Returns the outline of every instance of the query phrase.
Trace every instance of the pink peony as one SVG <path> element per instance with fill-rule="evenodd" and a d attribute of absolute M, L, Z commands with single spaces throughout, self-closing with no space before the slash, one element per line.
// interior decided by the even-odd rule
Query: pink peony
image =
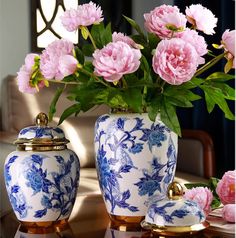
<path fill-rule="evenodd" d="M 93 64 L 95 68 L 95 73 L 96 75 L 104 77 L 105 80 L 113 82 L 118 81 L 123 75 L 135 72 L 138 68 L 140 64 L 141 53 L 140 50 L 131 48 L 127 43 L 120 41 L 116 42 L 112 42 L 110 43 L 100 50 L 96 50 L 93 55 L 94 59 Z"/>
<path fill-rule="evenodd" d="M 204 32 L 206 34 L 211 35 L 215 33 L 214 28 L 216 27 L 217 19 L 210 10 L 204 7 L 200 4 L 194 4 L 186 8 L 185 12 L 187 17 L 187 20 L 197 29 Z"/>
<path fill-rule="evenodd" d="M 224 205 L 227 204 L 231 204 L 235 203 L 235 176 L 236 170 L 232 171 L 229 171 L 224 174 L 222 178 L 218 183 L 216 188 L 216 192 L 218 195 L 221 201 Z"/>
<path fill-rule="evenodd" d="M 58 68 L 60 72 L 64 75 L 64 77 L 72 74 L 76 71 L 78 62 L 73 56 L 69 55 L 64 55 L 60 57 L 59 62 Z"/>
<path fill-rule="evenodd" d="M 57 80 L 61 80 L 66 76 L 69 74 L 73 74 L 74 73 L 76 69 L 75 64 L 75 60 L 71 60 L 71 58 L 73 54 L 74 47 L 73 43 L 67 40 L 63 39 L 59 40 L 56 40 L 47 46 L 43 51 L 41 56 L 40 65 L 40 69 L 43 75 L 46 79 L 51 79 L 55 78 Z M 70 56 L 70 60 L 66 64 L 66 68 L 67 68 L 66 72 L 62 69 L 65 69 L 65 61 L 62 59 L 66 56 Z"/>
<path fill-rule="evenodd" d="M 203 36 L 200 36 L 197 31 L 193 30 L 190 30 L 188 27 L 183 33 L 178 36 L 180 38 L 189 43 L 194 47 L 198 54 L 199 55 L 198 60 L 198 64 L 203 64 L 205 63 L 205 59 L 202 57 L 200 57 L 208 53 L 207 46 L 207 45 Z"/>
<path fill-rule="evenodd" d="M 31 77 L 33 73 L 34 72 L 33 67 L 35 64 L 35 57 L 39 57 L 37 56 L 39 55 L 35 54 L 30 53 L 32 54 L 28 54 L 25 59 L 25 63 L 20 69 L 18 73 L 17 71 L 17 78 L 19 90 L 20 91 L 24 93 L 34 94 L 37 93 L 37 89 L 31 85 Z M 43 88 L 44 86 L 44 82 L 42 81 L 37 85 L 39 88 Z"/>
<path fill-rule="evenodd" d="M 103 19 L 102 15 L 103 13 L 101 9 L 101 7 L 96 6 L 96 4 L 91 1 L 90 2 L 82 5 L 79 5 L 77 9 L 72 9 L 65 11 L 64 15 L 61 18 L 62 23 L 65 28 L 69 31 L 74 31 L 80 27 L 83 26 L 88 26 L 99 23 L 104 20 Z"/>
<path fill-rule="evenodd" d="M 157 35 L 162 39 L 172 37 L 173 33 L 173 29 L 175 32 L 175 36 L 179 34 L 178 31 L 183 31 L 185 28 L 187 20 L 185 16 L 181 13 L 180 13 L 178 8 L 176 6 L 162 5 L 159 7 L 157 7 L 149 13 L 144 14 L 145 22 L 145 27 L 148 31 Z"/>
<path fill-rule="evenodd" d="M 222 44 L 226 52 L 228 52 L 228 54 L 226 56 L 228 60 L 232 59 L 233 57 L 233 68 L 235 68 L 235 58 L 234 60 L 235 52 L 235 35 L 236 31 L 235 30 L 229 31 L 228 29 L 223 33 L 222 38 Z"/>
<path fill-rule="evenodd" d="M 192 200 L 196 202 L 197 202 L 200 207 L 204 212 L 206 216 L 211 212 L 211 204 L 213 199 L 213 195 L 211 191 L 208 188 L 204 187 L 198 187 L 190 189 L 189 189 L 185 192 L 184 197 L 186 199 Z"/>
<path fill-rule="evenodd" d="M 179 85 L 191 79 L 196 71 L 198 64 L 198 55 L 194 47 L 190 43 L 178 38 L 174 38 L 169 40 L 162 40 L 158 45 L 155 54 L 153 58 L 152 65 L 155 73 L 159 74 L 161 78 L 170 84 Z"/>
<path fill-rule="evenodd" d="M 112 35 L 112 41 L 115 42 L 121 41 L 126 43 L 130 46 L 137 49 L 139 49 L 142 47 L 138 44 L 136 44 L 136 42 L 134 40 L 120 32 L 119 33 L 115 32 Z"/>
<path fill-rule="evenodd" d="M 235 211 L 236 207 L 235 204 L 228 204 L 224 206 L 222 210 L 222 215 L 223 219 L 227 221 L 228 222 L 236 223 L 235 222 Z"/>

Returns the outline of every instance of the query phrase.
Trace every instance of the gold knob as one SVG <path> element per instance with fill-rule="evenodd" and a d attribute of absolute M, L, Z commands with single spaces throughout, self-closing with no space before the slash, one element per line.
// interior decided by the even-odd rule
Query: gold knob
<path fill-rule="evenodd" d="M 36 120 L 36 125 L 39 126 L 47 126 L 48 122 L 48 118 L 46 114 L 42 112 L 41 112 L 37 115 Z"/>
<path fill-rule="evenodd" d="M 173 182 L 168 186 L 167 195 L 169 199 L 174 200 L 178 200 L 182 198 L 183 194 L 183 189 L 181 185 L 177 182 L 173 181 L 175 182 Z"/>

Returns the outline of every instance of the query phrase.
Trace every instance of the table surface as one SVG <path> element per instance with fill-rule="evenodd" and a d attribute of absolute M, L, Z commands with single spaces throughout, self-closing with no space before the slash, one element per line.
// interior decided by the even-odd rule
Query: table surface
<path fill-rule="evenodd" d="M 71 215 L 69 221 L 68 226 L 65 226 L 60 232 L 56 232 L 44 235 L 35 235 L 23 232 L 21 232 L 22 228 L 19 224 L 13 212 L 6 215 L 1 219 L 1 227 L 0 238 L 56 238 L 60 237 L 67 238 L 135 238 L 158 237 L 162 238 L 165 236 L 160 236 L 156 234 L 151 234 L 146 231 L 135 230 L 137 231 L 122 231 L 116 230 L 111 228 L 110 220 L 105 208 L 105 204 L 104 203 L 101 195 L 96 194 L 94 195 L 82 195 L 78 196 Z M 189 236 L 179 236 L 182 237 L 211 238 L 229 238 L 234 237 L 234 234 L 229 234 L 227 231 L 213 227 L 210 227 L 196 234 Z M 231 228 L 235 225 L 231 224 Z"/>

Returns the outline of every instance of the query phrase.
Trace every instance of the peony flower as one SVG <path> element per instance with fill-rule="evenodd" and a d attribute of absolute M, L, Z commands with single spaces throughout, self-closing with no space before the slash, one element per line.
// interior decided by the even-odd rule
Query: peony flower
<path fill-rule="evenodd" d="M 137 44 L 136 43 L 133 39 L 127 36 L 120 32 L 119 33 L 115 32 L 112 35 L 112 42 L 116 42 L 120 41 L 124 42 L 130 46 L 134 48 L 139 49 L 144 48 L 141 45 Z"/>
<path fill-rule="evenodd" d="M 191 79 L 196 71 L 198 64 L 198 55 L 194 47 L 190 43 L 178 38 L 174 38 L 169 40 L 162 40 L 158 45 L 156 49 L 155 54 L 153 58 L 152 65 L 155 73 L 159 74 L 161 78 L 170 84 L 179 85 Z"/>
<path fill-rule="evenodd" d="M 60 57 L 59 62 L 58 68 L 60 72 L 64 75 L 64 77 L 72 74 L 76 71 L 78 62 L 73 56 L 69 55 L 65 55 Z"/>
<path fill-rule="evenodd" d="M 91 1 L 89 3 L 83 4 L 78 6 L 77 10 L 75 9 L 66 10 L 64 14 L 61 18 L 62 24 L 68 31 L 74 31 L 80 27 L 83 26 L 88 26 L 99 23 L 104 20 L 103 19 L 102 15 L 103 13 L 100 6 L 96 6 L 96 4 Z"/>
<path fill-rule="evenodd" d="M 18 73 L 17 71 L 17 78 L 19 90 L 20 91 L 24 93 L 34 94 L 37 93 L 37 88 L 31 84 L 31 77 L 34 71 L 33 66 L 34 68 L 35 62 L 35 57 L 40 57 L 36 54 L 31 54 L 28 54 L 25 59 L 25 63 L 20 69 Z M 42 88 L 45 86 L 43 81 L 42 81 L 37 84 L 38 88 Z"/>
<path fill-rule="evenodd" d="M 184 30 L 186 25 L 187 20 L 185 16 L 181 13 L 180 13 L 178 8 L 176 6 L 162 5 L 159 7 L 157 7 L 149 13 L 144 14 L 145 22 L 145 26 L 146 30 L 159 36 L 161 39 L 168 38 L 172 37 L 173 33 L 174 32 L 175 32 L 175 36 L 179 34 L 177 33 Z"/>
<path fill-rule="evenodd" d="M 203 64 L 205 63 L 205 59 L 202 57 L 200 57 L 204 55 L 208 52 L 207 47 L 207 45 L 203 36 L 200 36 L 197 31 L 187 28 L 183 33 L 178 36 L 178 37 L 191 44 L 195 49 L 199 56 L 198 59 L 198 64 Z"/>
<path fill-rule="evenodd" d="M 224 174 L 222 178 L 218 183 L 216 188 L 216 192 L 218 195 L 221 201 L 224 205 L 227 204 L 231 204 L 235 203 L 235 175 L 236 171 L 235 170 L 233 171 L 229 171 Z"/>
<path fill-rule="evenodd" d="M 224 206 L 222 210 L 222 215 L 223 219 L 227 221 L 228 222 L 236 223 L 235 222 L 235 208 L 236 208 L 235 204 L 228 204 Z"/>
<path fill-rule="evenodd" d="M 187 18 L 187 20 L 197 29 L 204 32 L 206 34 L 211 35 L 215 33 L 214 29 L 216 26 L 217 20 L 218 20 L 210 10 L 204 7 L 200 4 L 192 4 L 192 5 L 188 7 L 187 6 L 185 11 Z"/>
<path fill-rule="evenodd" d="M 228 55 L 227 53 L 226 57 L 228 60 L 233 59 L 233 68 L 235 68 L 235 58 L 234 60 L 235 54 L 235 36 L 236 32 L 235 30 L 229 31 L 228 29 L 223 33 L 222 38 L 222 45 L 226 52 L 228 52 Z"/>
<path fill-rule="evenodd" d="M 195 187 L 197 188 L 188 189 L 185 193 L 183 197 L 186 199 L 192 200 L 196 202 L 197 202 L 200 207 L 204 212 L 206 216 L 211 212 L 211 204 L 213 199 L 213 195 L 211 191 L 208 188 L 204 187 Z"/>
<path fill-rule="evenodd" d="M 95 68 L 95 74 L 98 76 L 102 76 L 107 81 L 114 82 L 119 80 L 123 75 L 132 73 L 136 71 L 139 67 L 140 63 L 141 54 L 140 50 L 131 48 L 127 43 L 120 41 L 116 42 L 112 42 L 110 43 L 100 50 L 97 49 L 93 54 L 93 64 Z"/>
<path fill-rule="evenodd" d="M 75 64 L 75 60 L 71 60 L 73 53 L 74 47 L 73 43 L 69 41 L 64 39 L 59 39 L 61 40 L 56 40 L 47 46 L 43 51 L 41 56 L 40 65 L 40 69 L 43 75 L 46 79 L 51 79 L 55 78 L 57 80 L 62 80 L 66 75 L 67 77 L 68 73 L 72 74 L 74 73 L 76 69 Z M 66 58 L 70 58 L 70 61 L 67 62 L 65 68 L 65 56 L 71 56 Z M 67 68 L 67 70 L 64 69 Z"/>

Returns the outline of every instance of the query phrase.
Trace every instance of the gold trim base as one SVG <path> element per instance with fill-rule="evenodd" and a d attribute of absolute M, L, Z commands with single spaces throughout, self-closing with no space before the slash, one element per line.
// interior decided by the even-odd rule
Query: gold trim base
<path fill-rule="evenodd" d="M 142 230 L 140 223 L 145 217 L 143 216 L 121 216 L 113 215 L 109 214 L 111 222 L 110 226 L 113 230 L 114 229 L 121 231 L 137 231 Z"/>
<path fill-rule="evenodd" d="M 206 221 L 199 224 L 197 224 L 190 226 L 159 226 L 143 221 L 141 223 L 141 227 L 148 230 L 152 230 L 153 233 L 156 233 L 160 235 L 173 236 L 180 236 L 184 234 L 194 234 L 209 227 L 210 224 Z"/>
<path fill-rule="evenodd" d="M 26 233 L 35 234 L 44 234 L 57 232 L 61 232 L 70 228 L 68 223 L 68 219 L 64 219 L 64 220 L 55 221 L 37 222 L 26 222 L 20 221 L 21 224 L 19 228 L 19 231 Z"/>

